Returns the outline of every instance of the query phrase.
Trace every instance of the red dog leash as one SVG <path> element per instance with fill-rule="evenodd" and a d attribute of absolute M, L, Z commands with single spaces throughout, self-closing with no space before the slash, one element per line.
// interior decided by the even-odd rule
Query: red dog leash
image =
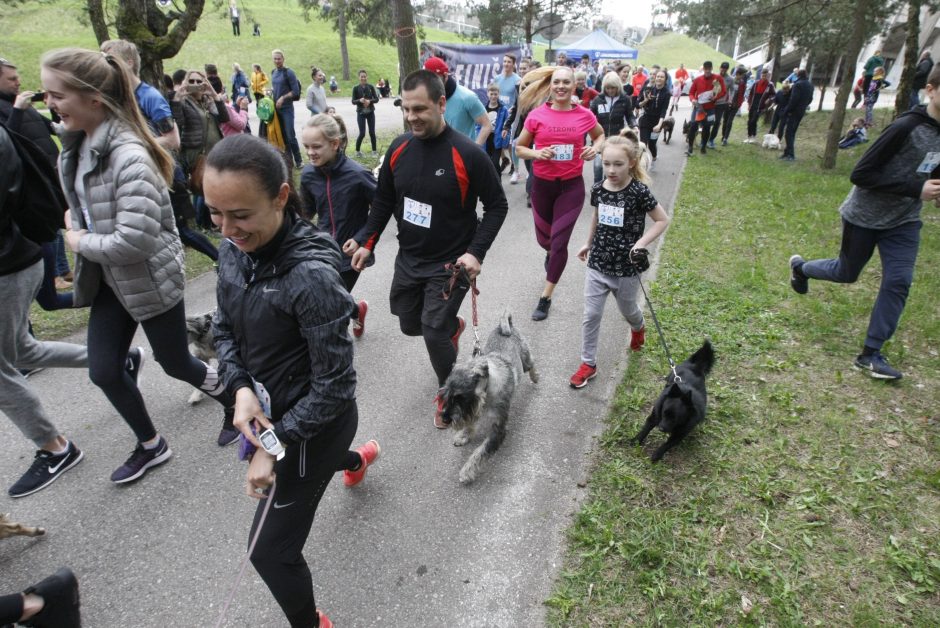
<path fill-rule="evenodd" d="M 442 297 L 445 301 L 449 299 L 461 276 L 465 277 L 470 287 L 472 308 L 472 328 L 475 340 L 472 355 L 475 357 L 482 353 L 482 345 L 479 334 L 478 329 L 479 324 L 478 319 L 477 298 L 479 291 L 476 286 L 476 278 L 470 278 L 468 271 L 464 265 L 459 263 L 453 264 L 447 263 L 444 267 L 451 275 L 445 287 L 442 291 Z"/>

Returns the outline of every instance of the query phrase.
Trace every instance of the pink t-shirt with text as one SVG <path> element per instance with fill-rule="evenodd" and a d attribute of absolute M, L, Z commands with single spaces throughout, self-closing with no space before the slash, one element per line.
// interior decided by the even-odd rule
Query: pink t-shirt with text
<path fill-rule="evenodd" d="M 524 127 L 533 136 L 535 151 L 548 146 L 555 147 L 556 158 L 552 160 L 533 160 L 533 173 L 541 179 L 560 179 L 565 180 L 581 176 L 584 162 L 579 158 L 585 144 L 585 135 L 597 125 L 596 117 L 590 109 L 577 105 L 568 110 L 553 110 L 549 102 L 531 111 L 526 118 Z"/>

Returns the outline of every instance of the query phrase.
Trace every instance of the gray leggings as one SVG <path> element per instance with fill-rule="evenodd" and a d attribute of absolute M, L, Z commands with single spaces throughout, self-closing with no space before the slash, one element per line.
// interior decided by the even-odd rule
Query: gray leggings
<path fill-rule="evenodd" d="M 638 330 L 644 327 L 644 317 L 636 299 L 636 293 L 639 287 L 639 276 L 619 277 L 604 274 L 589 267 L 586 271 L 584 289 L 584 311 L 582 327 L 582 362 L 595 366 L 600 325 L 608 293 L 614 293 L 618 308 L 633 330 Z"/>
<path fill-rule="evenodd" d="M 88 363 L 87 350 L 85 346 L 68 343 L 39 341 L 28 334 L 28 318 L 30 306 L 40 288 L 44 273 L 42 260 L 16 273 L 0 276 L 0 300 L 4 305 L 0 310 L 0 411 L 7 415 L 20 431 L 38 447 L 57 437 L 59 433 L 49 418 L 41 404 L 39 398 L 18 370 L 45 367 L 61 367 L 86 368 Z"/>

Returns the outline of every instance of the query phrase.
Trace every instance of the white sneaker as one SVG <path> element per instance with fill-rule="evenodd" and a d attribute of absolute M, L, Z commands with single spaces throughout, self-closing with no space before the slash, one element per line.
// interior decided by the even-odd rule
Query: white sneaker
<path fill-rule="evenodd" d="M 514 172 L 510 177 L 510 184 L 517 184 L 519 180 L 518 173 L 519 172 Z"/>

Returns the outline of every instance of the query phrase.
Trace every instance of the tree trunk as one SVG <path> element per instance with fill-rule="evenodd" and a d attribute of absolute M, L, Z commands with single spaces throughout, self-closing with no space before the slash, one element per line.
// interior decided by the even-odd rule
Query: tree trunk
<path fill-rule="evenodd" d="M 895 104 L 895 117 L 908 110 L 910 102 L 910 98 L 914 76 L 919 59 L 920 49 L 919 37 L 920 31 L 920 13 L 922 0 L 909 0 L 908 5 L 908 12 L 906 25 L 907 31 L 905 45 L 904 65 L 897 89 Z"/>
<path fill-rule="evenodd" d="M 88 0 L 87 5 L 87 9 L 92 28 L 99 46 L 105 41 L 109 40 L 110 37 L 103 8 L 102 0 Z"/>
<path fill-rule="evenodd" d="M 527 0 L 526 6 L 524 12 L 524 24 L 525 40 L 527 44 L 531 44 L 533 36 L 533 23 L 535 19 L 535 13 L 534 0 Z"/>
<path fill-rule="evenodd" d="M 780 58 L 782 53 L 783 37 L 783 23 L 784 15 L 782 11 L 776 11 L 771 18 L 770 29 L 768 40 L 768 52 L 765 62 L 772 60 L 774 61 L 771 73 L 771 81 L 775 83 L 780 79 L 782 62 Z"/>
<path fill-rule="evenodd" d="M 865 40 L 866 28 L 866 18 L 874 0 L 859 0 L 852 19 L 852 30 L 845 53 L 847 71 L 845 71 L 836 97 L 835 106 L 830 118 L 822 166 L 823 169 L 833 169 L 836 164 L 839 138 L 841 137 L 848 98 L 852 92 L 855 80 L 854 71 L 854 64 L 860 53 Z"/>
<path fill-rule="evenodd" d="M 490 29 L 491 33 L 491 44 L 503 44 L 503 33 L 504 17 L 503 13 L 502 0 L 489 0 L 489 7 L 491 23 Z"/>
<path fill-rule="evenodd" d="M 391 6 L 394 31 L 396 37 L 399 66 L 399 87 L 404 78 L 420 68 L 417 39 L 417 33 L 413 10 L 410 0 L 391 0 Z M 403 116 L 403 129 L 409 130 L 408 125 Z"/>
<path fill-rule="evenodd" d="M 122 0 L 119 4 L 115 22 L 118 37 L 136 43 L 141 57 L 140 79 L 152 85 L 160 85 L 163 77 L 163 60 L 176 56 L 189 35 L 195 30 L 204 8 L 205 0 L 186 0 L 184 13 L 173 11 L 164 14 L 153 0 Z"/>
<path fill-rule="evenodd" d="M 350 80 L 350 66 L 347 39 L 346 4 L 346 0 L 340 0 L 337 4 L 337 12 L 338 10 L 337 22 L 342 63 L 342 78 L 345 82 Z"/>

